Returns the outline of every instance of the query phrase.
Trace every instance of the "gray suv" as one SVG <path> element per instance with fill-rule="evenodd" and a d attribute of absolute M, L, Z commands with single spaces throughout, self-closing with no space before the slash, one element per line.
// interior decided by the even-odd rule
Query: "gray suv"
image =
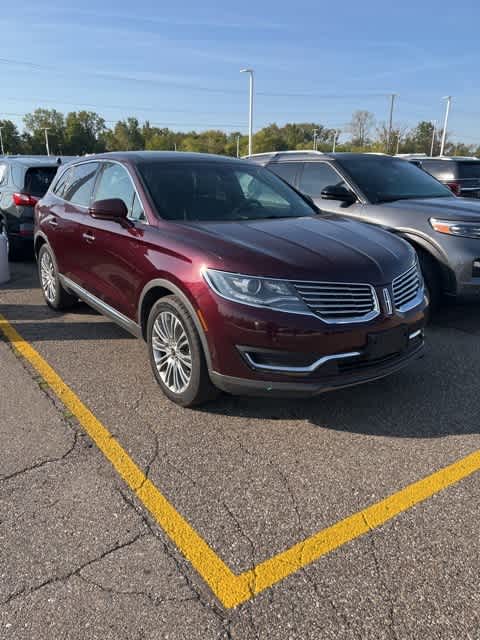
<path fill-rule="evenodd" d="M 413 154 L 402 156 L 402 157 L 425 171 L 450 188 L 455 195 L 468 198 L 480 198 L 480 160 L 474 157 L 430 157 Z"/>
<path fill-rule="evenodd" d="M 45 156 L 5 156 L 0 158 L 0 231 L 2 227 L 6 231 L 9 241 L 9 248 L 10 258 L 22 257 L 28 251 L 33 257 L 33 237 L 34 207 L 37 201 L 45 194 L 57 171 L 59 164 L 69 158 L 64 158 Z"/>
<path fill-rule="evenodd" d="M 458 198 L 445 186 L 424 171 L 404 159 L 377 154 L 303 152 L 276 152 L 249 156 L 250 160 L 267 167 L 301 192 L 311 197 L 319 209 L 383 227 L 409 241 L 417 251 L 432 304 L 438 303 L 443 293 L 458 298 L 480 298 L 480 201 Z"/>

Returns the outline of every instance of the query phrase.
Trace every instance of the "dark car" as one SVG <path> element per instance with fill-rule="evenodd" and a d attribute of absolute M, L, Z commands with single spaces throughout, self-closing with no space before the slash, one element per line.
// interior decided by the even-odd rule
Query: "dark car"
<path fill-rule="evenodd" d="M 19 255 L 24 255 L 26 251 L 32 252 L 33 246 L 34 207 L 38 200 L 45 194 L 57 171 L 58 167 L 62 160 L 56 157 L 40 156 L 5 156 L 0 158 L 0 228 L 5 228 L 9 241 L 10 257 L 13 258 Z"/>
<path fill-rule="evenodd" d="M 480 201 L 455 198 L 450 190 L 424 171 L 404 159 L 377 154 L 335 153 L 308 152 L 280 152 L 251 156 L 251 160 L 268 168 L 314 200 L 315 204 L 323 210 L 382 227 L 407 240 L 417 251 L 431 301 L 435 306 L 444 294 L 459 298 L 479 300 L 480 294 Z"/>
<path fill-rule="evenodd" d="M 72 164 L 60 173 L 36 209 L 35 246 L 44 298 L 53 309 L 67 308 L 80 298 L 147 343 L 153 371 L 166 396 L 185 407 L 211 399 L 218 389 L 237 394 L 274 395 L 310 395 L 379 378 L 400 369 L 422 353 L 426 300 L 415 252 L 409 244 L 381 230 L 319 212 L 303 197 L 272 173 L 249 162 L 209 155 L 162 152 L 131 152 L 100 155 Z"/>
<path fill-rule="evenodd" d="M 404 155 L 403 158 L 421 168 L 425 171 L 450 188 L 455 195 L 468 198 L 480 198 L 480 160 L 473 157 L 432 157 L 413 155 Z"/>

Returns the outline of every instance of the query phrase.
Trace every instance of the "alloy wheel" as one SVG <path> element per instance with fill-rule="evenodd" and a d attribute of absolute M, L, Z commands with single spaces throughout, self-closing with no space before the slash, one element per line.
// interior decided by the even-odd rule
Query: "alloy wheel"
<path fill-rule="evenodd" d="M 188 387 L 192 374 L 192 359 L 189 339 L 181 322 L 177 316 L 169 311 L 162 311 L 155 320 L 153 327 L 152 340 L 152 349 L 155 363 L 159 376 L 167 388 L 173 393 L 180 394 Z"/>
<path fill-rule="evenodd" d="M 54 303 L 56 296 L 56 280 L 55 267 L 52 259 L 49 253 L 46 250 L 41 257 L 40 269 L 41 283 L 44 294 L 49 303 Z"/>

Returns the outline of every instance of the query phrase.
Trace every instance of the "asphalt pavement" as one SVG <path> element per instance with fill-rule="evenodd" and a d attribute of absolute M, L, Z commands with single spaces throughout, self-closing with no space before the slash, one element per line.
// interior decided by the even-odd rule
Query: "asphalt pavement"
<path fill-rule="evenodd" d="M 19 640 L 263 639 L 403 639 L 480 640 L 480 474 L 474 473 L 381 525 L 326 554 L 236 607 L 225 608 L 171 537 L 160 526 L 41 377 L 7 340 L 0 341 L 0 638 Z M 69 313 L 55 313 L 43 304 L 33 262 L 12 264 L 12 281 L 0 289 L 0 314 L 31 345 L 123 447 L 124 451 L 234 574 L 241 574 L 307 538 L 416 481 L 480 449 L 480 304 L 445 306 L 428 329 L 426 356 L 408 369 L 380 381 L 307 400 L 258 399 L 221 396 L 215 403 L 197 410 L 180 409 L 162 396 L 150 370 L 145 345 L 82 304 Z"/>

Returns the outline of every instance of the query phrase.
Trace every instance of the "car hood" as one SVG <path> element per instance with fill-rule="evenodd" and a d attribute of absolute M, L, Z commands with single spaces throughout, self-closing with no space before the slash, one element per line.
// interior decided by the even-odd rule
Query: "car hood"
<path fill-rule="evenodd" d="M 373 226 L 337 216 L 320 215 L 313 217 L 293 218 L 231 222 L 198 222 L 182 223 L 186 232 L 197 246 L 203 246 L 214 259 L 210 259 L 208 266 L 233 272 L 283 278 L 368 283 L 375 285 L 388 283 L 411 266 L 414 259 L 414 251 L 407 243 L 393 235 Z"/>
<path fill-rule="evenodd" d="M 423 213 L 428 217 L 445 218 L 451 220 L 469 220 L 478 221 L 480 216 L 480 201 L 476 199 L 461 198 L 453 196 L 452 197 L 419 199 L 398 200 L 390 203 L 379 203 L 382 208 Z"/>

